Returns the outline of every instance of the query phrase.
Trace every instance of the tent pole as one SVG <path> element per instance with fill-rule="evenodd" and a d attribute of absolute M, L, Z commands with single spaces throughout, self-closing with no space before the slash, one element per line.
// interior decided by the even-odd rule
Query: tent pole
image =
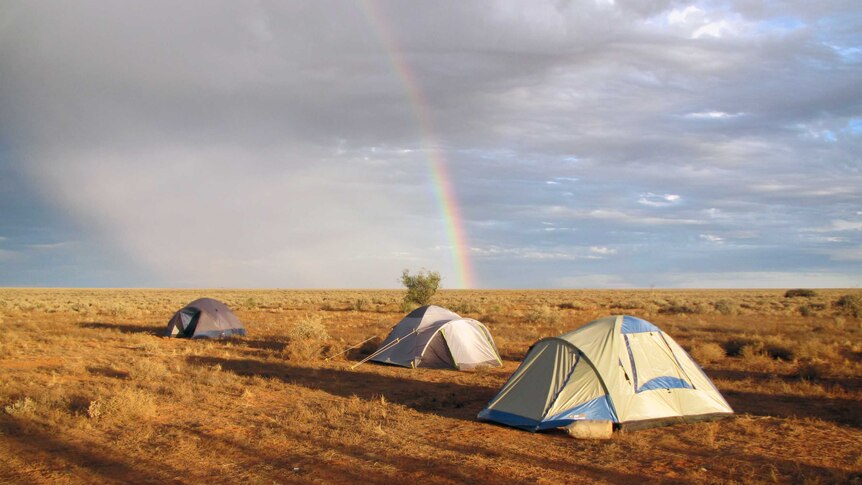
<path fill-rule="evenodd" d="M 329 357 L 325 359 L 325 361 L 329 361 L 331 359 L 339 356 L 349 351 L 350 350 L 360 346 L 361 345 L 375 338 L 377 336 L 375 335 L 374 335 L 354 345 L 335 355 Z"/>
<path fill-rule="evenodd" d="M 388 344 L 352 366 L 351 369 L 353 369 L 362 364 L 375 357 L 381 353 L 392 348 L 399 343 L 405 338 L 417 332 L 418 328 L 405 335 L 394 340 Z"/>

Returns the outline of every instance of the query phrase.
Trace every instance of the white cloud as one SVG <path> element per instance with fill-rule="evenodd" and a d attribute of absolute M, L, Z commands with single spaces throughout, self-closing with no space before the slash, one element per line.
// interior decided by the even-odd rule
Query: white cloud
<path fill-rule="evenodd" d="M 826 226 L 804 229 L 805 232 L 832 232 L 855 231 L 862 230 L 862 221 L 851 221 L 839 219 L 830 221 L 830 225 Z"/>
<path fill-rule="evenodd" d="M 704 223 L 703 221 L 685 218 L 665 218 L 636 215 L 617 210 L 605 209 L 586 210 L 574 209 L 561 206 L 548 206 L 538 210 L 545 215 L 558 217 L 566 219 L 591 219 L 617 222 L 625 224 L 642 225 L 699 225 Z"/>
<path fill-rule="evenodd" d="M 546 250 L 528 247 L 523 247 L 507 248 L 496 246 L 490 246 L 481 248 L 471 248 L 474 255 L 486 258 L 511 258 L 527 260 L 573 260 L 582 259 L 583 257 L 567 251 L 559 250 Z"/>
<path fill-rule="evenodd" d="M 646 193 L 641 195 L 637 203 L 654 207 L 663 207 L 673 205 L 681 201 L 681 196 L 674 194 L 662 194 Z"/>
<path fill-rule="evenodd" d="M 862 261 L 862 246 L 848 248 L 832 249 L 826 252 L 830 257 L 832 259 L 836 261 L 848 261 L 855 262 Z"/>
<path fill-rule="evenodd" d="M 693 5 L 689 5 L 682 9 L 674 9 L 667 14 L 667 20 L 669 24 L 674 25 L 686 24 L 693 18 L 701 18 L 704 14 L 703 10 Z"/>
<path fill-rule="evenodd" d="M 762 288 L 823 287 L 843 287 L 847 288 L 857 286 L 862 282 L 862 277 L 844 274 L 838 274 L 827 272 L 812 272 L 751 271 L 747 272 L 673 273 L 663 276 L 657 286 L 675 288 Z"/>
<path fill-rule="evenodd" d="M 722 237 L 711 234 L 701 234 L 698 236 L 702 239 L 712 243 L 722 243 L 725 239 Z"/>
<path fill-rule="evenodd" d="M 590 246 L 590 252 L 595 254 L 602 255 L 611 255 L 616 254 L 617 250 L 612 248 L 601 246 Z"/>
<path fill-rule="evenodd" d="M 729 113 L 721 111 L 704 111 L 702 112 L 696 112 L 688 113 L 683 117 L 691 119 L 725 119 L 736 118 L 744 115 L 745 114 L 740 112 L 736 113 Z"/>
<path fill-rule="evenodd" d="M 61 241 L 63 242 L 50 243 L 30 244 L 26 245 L 27 248 L 39 250 L 51 250 L 63 248 L 68 247 L 74 244 L 74 242 L 68 241 Z"/>
<path fill-rule="evenodd" d="M 720 38 L 729 34 L 734 34 L 738 33 L 737 27 L 726 20 L 722 20 L 715 22 L 711 22 L 704 25 L 695 30 L 691 35 L 692 38 L 697 39 L 705 37 Z"/>
<path fill-rule="evenodd" d="M 606 274 L 591 274 L 587 275 L 575 276 L 556 278 L 553 282 L 553 286 L 561 288 L 574 288 L 597 289 L 620 288 L 630 288 L 638 286 L 634 282 L 618 275 Z"/>

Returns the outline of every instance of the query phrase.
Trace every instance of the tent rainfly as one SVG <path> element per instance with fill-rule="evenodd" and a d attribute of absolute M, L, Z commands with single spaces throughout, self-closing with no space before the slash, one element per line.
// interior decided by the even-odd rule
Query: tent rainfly
<path fill-rule="evenodd" d="M 452 368 L 464 370 L 485 366 L 497 367 L 502 365 L 498 351 L 491 335 L 483 324 L 473 319 L 463 318 L 453 312 L 438 306 L 431 305 L 421 307 L 411 312 L 394 327 L 379 349 L 373 354 L 370 360 L 381 363 L 410 367 Z"/>
<path fill-rule="evenodd" d="M 166 336 L 171 337 L 202 338 L 221 338 L 236 335 L 245 336 L 246 331 L 242 323 L 226 305 L 220 301 L 208 298 L 202 298 L 192 302 L 174 314 L 167 325 Z"/>
<path fill-rule="evenodd" d="M 571 431 L 577 425 L 589 426 L 607 423 L 626 428 L 650 427 L 675 422 L 688 422 L 714 418 L 734 413 L 731 408 L 699 366 L 675 341 L 650 322 L 631 316 L 612 316 L 593 321 L 578 329 L 559 336 L 541 339 L 531 347 L 522 363 L 498 393 L 477 416 L 481 419 L 533 431 L 564 427 Z"/>

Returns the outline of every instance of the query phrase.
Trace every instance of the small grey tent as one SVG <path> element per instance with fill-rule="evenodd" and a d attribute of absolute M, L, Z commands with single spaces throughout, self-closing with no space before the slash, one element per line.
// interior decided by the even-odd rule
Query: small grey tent
<path fill-rule="evenodd" d="M 409 314 L 396 325 L 378 350 L 370 360 L 381 363 L 410 367 L 455 368 L 463 371 L 484 366 L 502 366 L 497 348 L 487 328 L 481 323 L 473 319 L 463 318 L 453 312 L 438 306 L 431 305 L 418 308 Z"/>
<path fill-rule="evenodd" d="M 559 336 L 541 339 L 530 348 L 522 363 L 499 392 L 479 414 L 477 418 L 533 431 L 569 426 L 578 421 L 610 422 L 623 427 L 644 427 L 675 422 L 689 422 L 733 414 L 731 408 L 704 372 L 674 340 L 650 322 L 631 316 L 611 316 L 591 322 L 578 329 Z"/>
<path fill-rule="evenodd" d="M 166 336 L 171 337 L 202 338 L 221 338 L 236 335 L 245 336 L 246 331 L 242 323 L 226 305 L 220 301 L 208 298 L 202 298 L 192 302 L 174 314 L 167 325 Z"/>

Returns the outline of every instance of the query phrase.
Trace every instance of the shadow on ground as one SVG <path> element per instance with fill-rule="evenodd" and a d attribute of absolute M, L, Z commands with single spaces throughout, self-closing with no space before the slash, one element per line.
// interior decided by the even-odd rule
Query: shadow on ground
<path fill-rule="evenodd" d="M 165 326 L 149 326 L 132 324 L 114 323 L 92 322 L 81 323 L 81 327 L 85 328 L 109 330 L 114 330 L 123 333 L 138 333 L 159 336 L 164 336 L 165 330 Z"/>
<path fill-rule="evenodd" d="M 373 399 L 383 395 L 388 401 L 404 405 L 420 412 L 431 413 L 451 418 L 474 421 L 477 414 L 496 393 L 496 389 L 478 386 L 470 386 L 449 382 L 435 382 L 414 380 L 406 377 L 395 377 L 366 372 L 344 370 L 329 368 L 308 368 L 279 363 L 262 362 L 250 359 L 227 359 L 214 357 L 192 356 L 187 358 L 191 364 L 210 366 L 218 364 L 223 370 L 246 376 L 256 376 L 278 379 L 287 383 L 324 391 L 333 395 L 344 397 L 356 396 L 365 399 Z M 407 368 L 404 373 L 410 372 Z"/>
<path fill-rule="evenodd" d="M 93 480 L 110 483 L 183 483 L 174 477 L 182 476 L 182 472 L 162 463 L 138 460 L 131 464 L 121 451 L 97 445 L 91 442 L 75 442 L 63 439 L 56 433 L 47 431 L 34 424 L 8 416 L 0 416 L 0 430 L 5 438 L 5 446 L 13 454 L 40 463 L 41 469 L 34 470 L 37 476 L 46 473 L 45 466 L 51 471 L 47 475 L 58 481 L 77 483 L 86 483 Z M 0 475 L 0 483 L 30 483 L 34 478 L 25 470 L 11 470 L 11 475 Z"/>
<path fill-rule="evenodd" d="M 859 412 L 859 404 L 858 400 L 820 397 L 807 397 L 736 391 L 723 391 L 722 393 L 736 413 L 745 413 L 758 416 L 767 416 L 785 418 L 814 418 L 838 424 L 862 428 L 862 416 Z"/>

